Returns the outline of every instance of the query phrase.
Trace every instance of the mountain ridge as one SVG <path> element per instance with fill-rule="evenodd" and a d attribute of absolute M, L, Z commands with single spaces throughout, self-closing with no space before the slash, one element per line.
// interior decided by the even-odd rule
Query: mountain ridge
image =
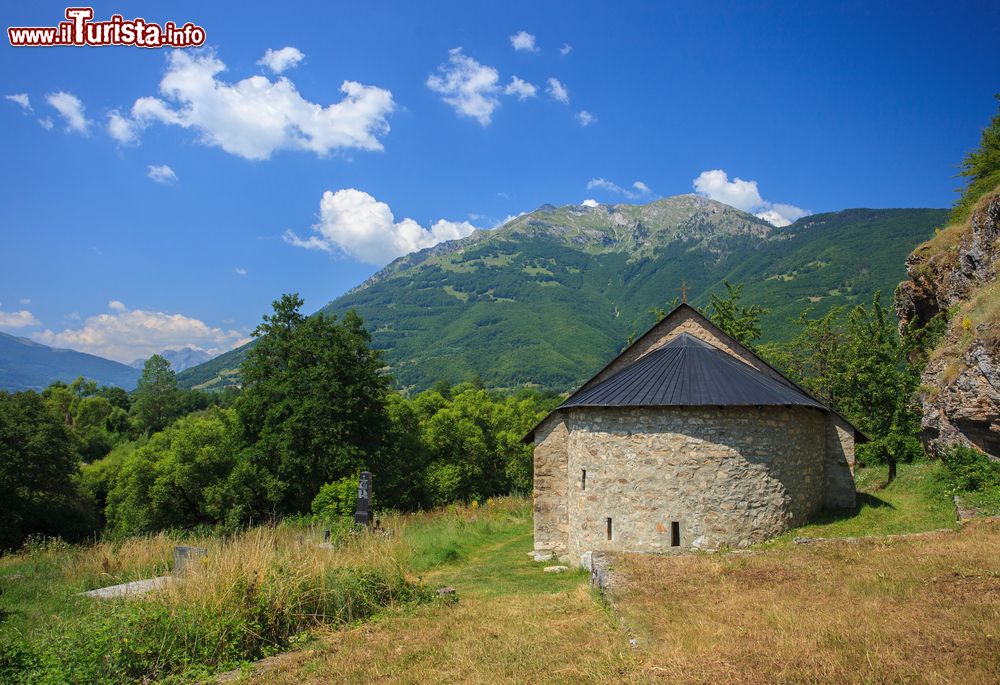
<path fill-rule="evenodd" d="M 402 388 L 418 390 L 441 378 L 458 381 L 479 375 L 488 386 L 501 388 L 532 384 L 566 390 L 616 353 L 629 335 L 645 330 L 653 321 L 650 309 L 670 304 L 683 280 L 690 286 L 692 304 L 704 307 L 725 281 L 746 283 L 744 299 L 773 309 L 764 322 L 768 340 L 786 339 L 792 330 L 791 320 L 807 305 L 821 313 L 832 306 L 865 301 L 878 289 L 888 294 L 904 276 L 904 256 L 946 220 L 946 209 L 854 209 L 811 215 L 780 229 L 750 214 L 697 195 L 679 195 L 641 205 L 627 204 L 542 206 L 491 230 L 484 230 L 398 258 L 318 311 L 338 316 L 355 307 L 373 335 L 373 344 L 385 351 L 390 370 Z M 187 386 L 208 387 L 235 382 L 237 366 L 248 350 L 245 346 L 179 374 Z"/>
<path fill-rule="evenodd" d="M 56 381 L 71 382 L 80 376 L 97 381 L 99 385 L 115 385 L 130 390 L 135 387 L 141 372 L 127 365 L 94 355 L 69 349 L 50 347 L 29 339 L 0 332 L 0 390 L 14 391 L 27 390 L 41 390 Z"/>

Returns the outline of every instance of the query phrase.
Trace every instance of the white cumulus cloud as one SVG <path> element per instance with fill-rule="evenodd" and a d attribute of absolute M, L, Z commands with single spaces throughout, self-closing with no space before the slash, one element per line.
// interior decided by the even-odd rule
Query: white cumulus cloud
<path fill-rule="evenodd" d="M 231 84 L 217 77 L 227 66 L 211 51 L 172 51 L 167 58 L 167 70 L 159 85 L 161 97 L 140 97 L 132 106 L 131 119 L 138 131 L 156 122 L 194 130 L 199 134 L 199 141 L 247 159 L 264 160 L 279 150 L 306 150 L 323 157 L 334 151 L 353 149 L 383 150 L 380 138 L 389 132 L 388 116 L 396 107 L 390 91 L 352 81 L 344 81 L 339 88 L 345 96 L 338 102 L 324 106 L 303 98 L 288 78 L 281 76 L 273 81 L 259 74 Z"/>
<path fill-rule="evenodd" d="M 554 77 L 548 77 L 547 82 L 548 86 L 546 90 L 550 97 L 560 102 L 567 103 L 569 102 L 569 93 L 567 88 L 559 80 Z"/>
<path fill-rule="evenodd" d="M 175 183 L 178 179 L 177 175 L 171 167 L 167 165 L 149 165 L 147 175 L 149 178 L 158 183 L 165 184 L 170 184 Z"/>
<path fill-rule="evenodd" d="M 85 109 L 80 99 L 71 93 L 61 91 L 53 93 L 46 94 L 46 101 L 60 114 L 67 124 L 67 130 L 87 134 L 91 122 L 85 117 Z"/>
<path fill-rule="evenodd" d="M 29 310 L 23 310 L 18 311 L 8 312 L 0 311 L 0 328 L 14 329 L 41 325 L 41 323 Z"/>
<path fill-rule="evenodd" d="M 590 208 L 598 207 L 600 204 L 596 199 L 588 198 L 581 202 L 581 205 Z"/>
<path fill-rule="evenodd" d="M 594 178 L 589 181 L 587 185 L 587 190 L 598 189 L 621 195 L 629 199 L 639 199 L 649 195 L 653 192 L 648 185 L 643 182 L 638 180 L 634 182 L 630 188 L 626 188 L 604 178 Z"/>
<path fill-rule="evenodd" d="M 355 189 L 342 189 L 335 192 L 327 191 L 323 194 L 320 205 L 320 220 L 313 228 L 313 234 L 303 239 L 290 230 L 284 234 L 285 241 L 296 246 L 346 255 L 370 264 L 382 265 L 397 257 L 432 246 L 443 241 L 465 237 L 476 229 L 469 223 L 440 220 L 426 229 L 409 217 L 397 222 L 389 206 L 365 192 Z"/>
<path fill-rule="evenodd" d="M 287 70 L 296 66 L 304 59 L 305 55 L 295 47 L 287 46 L 277 50 L 268 49 L 263 56 L 256 64 L 264 66 L 276 74 L 280 74 Z"/>
<path fill-rule="evenodd" d="M 725 170 L 717 169 L 702 172 L 693 182 L 694 189 L 700 194 L 754 215 L 778 227 L 786 226 L 798 219 L 811 213 L 810 211 L 787 203 L 777 203 L 765 200 L 761 196 L 757 182 L 753 180 L 744 180 L 736 176 L 731 181 Z"/>
<path fill-rule="evenodd" d="M 568 44 L 569 43 L 564 43 L 562 47 L 558 50 L 561 56 L 565 56 L 569 54 L 573 49 L 572 45 Z"/>
<path fill-rule="evenodd" d="M 464 53 L 462 47 L 450 49 L 448 61 L 438 66 L 436 72 L 428 76 L 426 84 L 429 89 L 442 96 L 442 100 L 453 107 L 459 115 L 476 119 L 483 127 L 491 124 L 493 112 L 501 105 L 500 95 L 514 96 L 519 100 L 523 101 L 537 94 L 538 87 L 514 75 L 507 86 L 501 86 L 499 71 L 495 68 L 481 63 Z"/>
<path fill-rule="evenodd" d="M 80 328 L 68 328 L 58 332 L 47 330 L 32 336 L 37 341 L 57 347 L 65 347 L 128 363 L 137 358 L 146 358 L 163 350 L 189 347 L 215 354 L 222 353 L 247 341 L 246 336 L 235 330 L 226 330 L 211 326 L 200 320 L 179 314 L 129 309 L 119 301 L 112 301 L 109 305 L 109 312 L 86 318 Z"/>
<path fill-rule="evenodd" d="M 597 117 L 592 113 L 586 110 L 582 110 L 576 114 L 577 119 L 582 127 L 586 127 L 592 124 L 597 122 Z"/>
<path fill-rule="evenodd" d="M 495 68 L 482 64 L 463 53 L 463 48 L 450 49 L 448 62 L 439 66 L 437 72 L 428 77 L 426 84 L 431 90 L 441 95 L 444 102 L 450 105 L 461 115 L 477 119 L 481 125 L 486 126 L 491 123 L 492 114 L 499 105 L 498 91 L 499 73 Z"/>
<path fill-rule="evenodd" d="M 26 114 L 32 113 L 33 111 L 28 94 L 24 93 L 14 94 L 6 95 L 5 99 L 9 100 L 19 105 Z"/>
<path fill-rule="evenodd" d="M 534 97 L 538 91 L 536 86 L 521 79 L 515 75 L 513 76 L 510 84 L 504 89 L 504 93 L 508 95 L 514 95 L 520 100 L 524 100 L 530 97 Z"/>
<path fill-rule="evenodd" d="M 536 46 L 536 38 L 534 35 L 522 30 L 515 34 L 510 36 L 510 42 L 515 51 L 537 52 L 538 48 Z"/>

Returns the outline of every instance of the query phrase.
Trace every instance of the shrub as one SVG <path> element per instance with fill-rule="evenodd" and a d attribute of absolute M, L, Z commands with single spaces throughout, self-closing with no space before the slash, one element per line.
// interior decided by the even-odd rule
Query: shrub
<path fill-rule="evenodd" d="M 956 444 L 946 451 L 942 460 L 947 470 L 950 485 L 956 490 L 966 492 L 977 492 L 996 487 L 1000 487 L 1000 462 L 993 461 L 984 453 L 976 449 Z"/>
<path fill-rule="evenodd" d="M 311 505 L 311 509 L 314 514 L 328 521 L 338 518 L 352 517 L 356 510 L 359 481 L 359 476 L 346 476 L 336 481 L 323 485 Z M 374 511 L 376 504 L 375 494 L 371 493 L 371 507 Z"/>

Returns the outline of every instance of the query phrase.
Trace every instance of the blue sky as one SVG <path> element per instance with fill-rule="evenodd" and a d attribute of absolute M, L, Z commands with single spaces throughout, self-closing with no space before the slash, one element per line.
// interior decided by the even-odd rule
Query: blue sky
<path fill-rule="evenodd" d="M 241 3 L 128 2 L 94 5 L 98 21 L 117 13 L 159 23 L 193 21 L 208 32 L 201 51 L 123 47 L 0 48 L 0 123 L 4 131 L 0 217 L 0 330 L 125 361 L 184 344 L 219 352 L 242 341 L 281 292 L 299 291 L 311 312 L 363 280 L 394 256 L 549 203 L 644 201 L 697 190 L 780 222 L 802 214 L 856 207 L 947 207 L 954 199 L 956 165 L 997 108 L 992 94 L 1000 90 L 999 5 L 992 3 L 877 3 L 639 3 Z M 63 4 L 5 2 L 4 27 L 54 25 L 63 19 Z"/>

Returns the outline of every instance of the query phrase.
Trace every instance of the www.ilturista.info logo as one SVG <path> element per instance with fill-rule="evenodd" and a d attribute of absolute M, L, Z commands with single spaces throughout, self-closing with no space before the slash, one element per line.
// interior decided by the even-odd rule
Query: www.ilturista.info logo
<path fill-rule="evenodd" d="M 70 7 L 65 10 L 66 21 L 61 21 L 57 26 L 41 27 L 11 27 L 7 29 L 10 44 L 15 47 L 86 46 L 108 46 L 117 45 L 150 48 L 171 47 L 180 48 L 201 46 L 205 43 L 206 35 L 205 29 L 190 22 L 179 26 L 170 20 L 161 25 L 148 22 L 142 18 L 127 20 L 121 15 L 113 14 L 108 21 L 92 21 L 95 11 L 90 7 Z"/>

